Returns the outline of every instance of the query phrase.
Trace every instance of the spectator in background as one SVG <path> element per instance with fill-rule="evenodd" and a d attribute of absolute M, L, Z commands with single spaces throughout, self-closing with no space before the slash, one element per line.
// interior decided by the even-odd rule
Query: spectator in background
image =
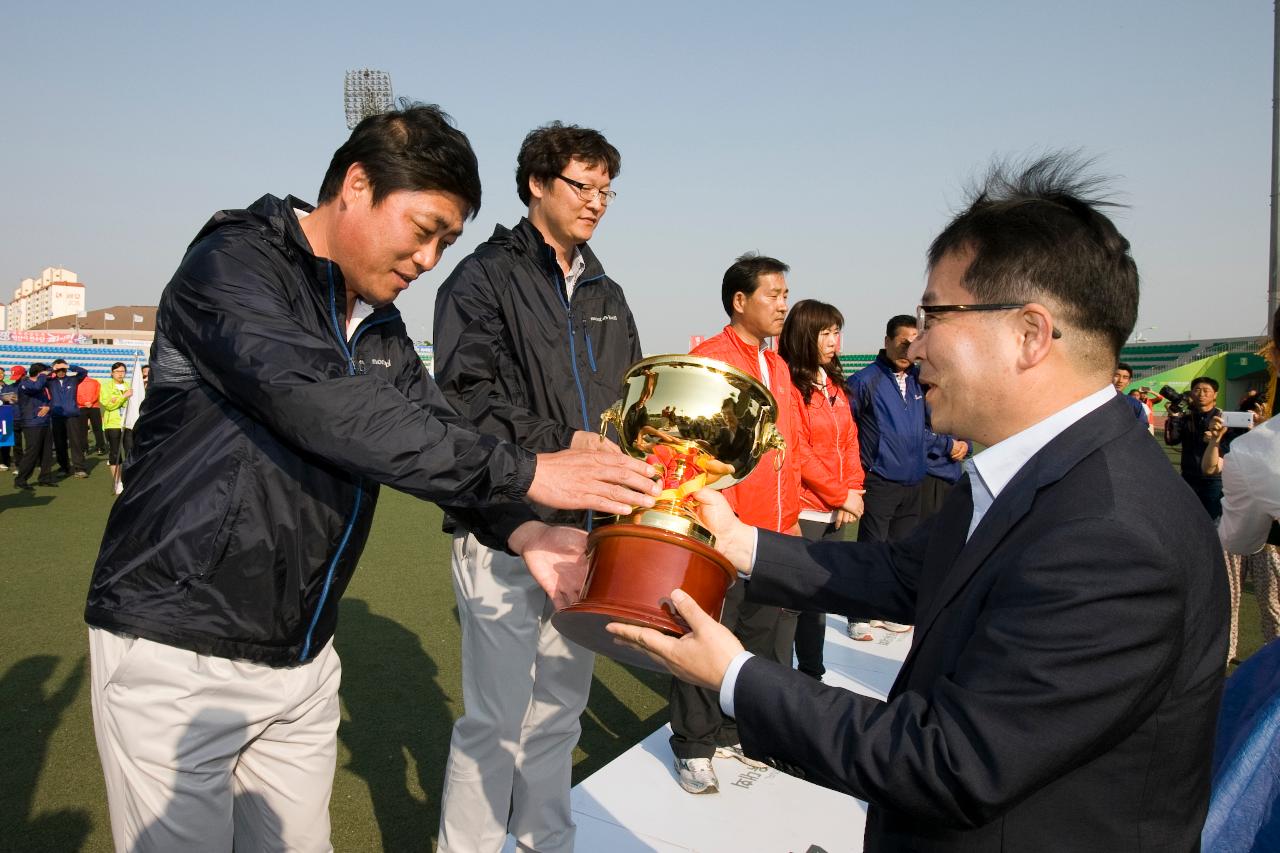
<path fill-rule="evenodd" d="M 62 474 L 83 478 L 88 476 L 85 465 L 85 431 L 81 420 L 77 394 L 78 385 L 88 376 L 86 369 L 76 366 L 69 367 L 65 360 L 58 359 L 53 362 L 52 375 L 47 385 L 52 401 L 52 432 L 55 452 Z"/>
<path fill-rule="evenodd" d="M 1202 461 L 1208 444 L 1207 439 L 1214 418 L 1221 415 L 1221 410 L 1216 407 L 1218 384 L 1212 377 L 1202 376 L 1192 380 L 1189 391 L 1180 401 L 1167 403 L 1168 416 L 1165 425 L 1165 443 L 1170 446 L 1182 446 L 1180 469 L 1182 477 L 1193 490 L 1212 519 L 1217 520 L 1221 514 L 1222 480 L 1219 474 L 1205 474 L 1202 469 Z M 1232 438 L 1229 434 L 1220 438 L 1221 451 L 1225 453 Z"/>
<path fill-rule="evenodd" d="M 778 406 L 778 428 L 789 448 L 795 445 L 793 386 L 787 364 L 766 343 L 782 331 L 787 308 L 789 266 L 776 259 L 749 252 L 737 258 L 722 277 L 721 301 L 730 323 L 719 333 L 693 349 L 692 354 L 721 360 L 762 382 L 773 394 Z M 718 781 L 711 758 L 734 758 L 756 769 L 765 765 L 747 758 L 742 752 L 734 719 L 723 714 L 716 693 L 673 678 L 670 689 L 672 736 L 670 740 L 678 784 L 690 794 L 717 793 Z M 745 479 L 721 493 L 745 522 L 777 532 L 799 535 L 800 469 L 798 455 L 787 451 L 778 465 L 777 450 L 769 450 Z M 743 602 L 743 583 L 734 583 L 727 592 L 720 620 L 753 652 L 789 666 L 795 628 L 795 611 L 783 612 L 781 608 Z"/>
<path fill-rule="evenodd" d="M 106 452 L 101 413 L 99 406 L 100 383 L 90 375 L 86 375 L 77 386 L 76 397 L 79 408 L 82 428 L 81 442 L 88 454 L 88 435 L 91 429 L 94 439 L 93 454 L 102 455 Z"/>
<path fill-rule="evenodd" d="M 149 364 L 142 364 L 140 368 L 142 382 L 144 387 L 149 386 L 150 374 L 150 369 Z"/>
<path fill-rule="evenodd" d="M 1230 436 L 1219 415 L 1211 421 L 1201 466 L 1206 475 L 1220 475 L 1222 486 L 1222 512 L 1218 532 L 1226 554 L 1231 596 L 1231 618 L 1228 660 L 1235 658 L 1241 583 L 1245 575 L 1251 575 L 1259 608 L 1261 632 L 1264 644 L 1280 635 L 1280 520 L 1280 419 L 1270 418 L 1224 446 L 1223 441 Z M 1280 310 L 1273 319 L 1272 339 L 1267 354 L 1274 370 L 1280 368 Z M 1240 402 L 1242 410 L 1258 411 L 1261 396 L 1255 393 Z"/>
<path fill-rule="evenodd" d="M 860 518 L 857 542 L 878 542 L 902 539 L 918 525 L 920 518 L 921 486 L 927 474 L 927 455 L 932 450 L 942 457 L 962 460 L 968 447 L 947 436 L 936 435 L 927 429 L 924 396 L 918 378 L 918 369 L 908 355 L 908 349 L 919 333 L 917 317 L 897 314 L 887 322 L 883 348 L 871 364 L 854 374 L 847 383 L 853 416 L 858 429 L 862 466 L 865 473 L 864 515 Z M 870 622 L 851 618 L 847 634 L 855 640 L 872 641 Z M 896 632 L 907 632 L 911 627 L 877 619 L 877 626 Z"/>
<path fill-rule="evenodd" d="M 1146 415 L 1145 420 L 1149 434 L 1154 435 L 1154 417 L 1152 404 L 1144 394 L 1142 389 L 1135 389 L 1128 392 L 1128 396 L 1137 401 L 1143 408 Z M 1156 399 L 1162 399 L 1157 394 Z"/>
<path fill-rule="evenodd" d="M 54 486 L 52 470 L 52 444 L 50 423 L 51 419 L 52 403 L 50 392 L 47 386 L 51 375 L 50 367 L 43 363 L 33 363 L 26 376 L 18 382 L 19 392 L 19 410 L 16 425 L 21 430 L 24 450 L 14 483 L 15 487 L 22 490 L 33 490 L 28 479 L 38 465 L 40 471 L 37 485 L 50 487 Z"/>
<path fill-rule="evenodd" d="M 13 409 L 13 446 L 0 447 L 0 470 L 7 470 L 11 467 L 16 477 L 22 455 L 21 431 L 18 426 L 19 408 L 19 392 L 18 383 L 26 374 L 26 368 L 19 366 L 14 366 L 10 369 L 9 380 L 0 387 L 0 403 L 11 405 Z"/>
<path fill-rule="evenodd" d="M 111 367 L 111 377 L 108 383 L 101 388 L 100 400 L 102 411 L 102 420 L 108 448 L 108 460 L 112 476 L 112 486 L 115 493 L 119 494 L 120 466 L 123 461 L 124 454 L 122 446 L 125 408 L 133 394 L 130 384 L 126 379 L 126 365 L 122 362 L 115 362 Z"/>
<path fill-rule="evenodd" d="M 1131 383 L 1133 371 L 1129 364 L 1122 362 L 1118 362 L 1113 372 L 1112 381 L 1117 393 L 1124 396 L 1128 404 L 1133 408 L 1135 417 L 1145 425 L 1149 425 L 1148 409 L 1142 405 L 1141 401 L 1126 393 L 1125 389 Z"/>
<path fill-rule="evenodd" d="M 794 390 L 796 443 L 789 451 L 799 457 L 801 478 L 799 524 L 802 535 L 809 540 L 842 539 L 846 525 L 856 522 L 863 512 L 863 476 L 856 428 L 843 386 L 844 380 L 839 360 L 839 340 L 844 318 L 836 307 L 814 300 L 802 300 L 794 305 L 785 320 L 779 342 L 779 354 L 789 369 Z M 801 611 L 797 617 L 794 644 L 798 670 L 818 680 L 824 675 L 823 650 L 827 613 L 819 611 Z"/>

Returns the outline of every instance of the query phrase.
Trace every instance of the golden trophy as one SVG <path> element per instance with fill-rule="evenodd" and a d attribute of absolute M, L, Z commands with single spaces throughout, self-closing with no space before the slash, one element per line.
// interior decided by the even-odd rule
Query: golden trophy
<path fill-rule="evenodd" d="M 589 572 L 578 601 L 553 615 L 553 624 L 563 635 L 585 647 L 628 664 L 665 672 L 644 653 L 616 643 L 604 627 L 611 622 L 638 623 L 678 637 L 689 631 L 668 600 L 672 589 L 682 588 L 710 615 L 719 618 L 726 592 L 736 579 L 736 569 L 713 548 L 715 538 L 699 523 L 692 494 L 704 486 L 721 490 L 744 480 L 769 449 L 779 450 L 774 464 L 780 464 L 784 443 L 776 427 L 777 403 L 763 383 L 724 362 L 692 355 L 659 355 L 635 363 L 623 377 L 622 398 L 601 416 L 601 434 L 614 425 L 624 452 L 649 462 L 658 470 L 663 488 L 655 506 L 624 517 L 606 518 L 588 537 Z"/>

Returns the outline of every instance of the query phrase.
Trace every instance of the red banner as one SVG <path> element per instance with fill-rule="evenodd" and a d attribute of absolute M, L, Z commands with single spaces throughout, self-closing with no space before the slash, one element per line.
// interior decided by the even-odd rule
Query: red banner
<path fill-rule="evenodd" d="M 8 331 L 0 330 L 0 342 L 22 343 L 29 344 L 84 344 L 90 342 L 90 337 L 73 333 L 34 331 Z"/>

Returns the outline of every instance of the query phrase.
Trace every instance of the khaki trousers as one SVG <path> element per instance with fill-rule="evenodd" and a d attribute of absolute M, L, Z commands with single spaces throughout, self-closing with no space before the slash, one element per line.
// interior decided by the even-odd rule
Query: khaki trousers
<path fill-rule="evenodd" d="M 1263 645 L 1280 636 L 1280 553 L 1274 545 L 1266 545 L 1260 552 L 1250 555 L 1225 554 L 1230 592 L 1230 620 L 1228 661 L 1235 658 L 1237 650 L 1242 583 L 1242 575 L 1251 575 L 1259 610 L 1260 629 Z"/>
<path fill-rule="evenodd" d="M 552 604 L 519 558 L 483 546 L 471 535 L 458 534 L 453 541 L 452 571 L 462 632 L 464 714 L 454 725 L 445 777 L 438 842 L 440 851 L 475 853 L 501 850 L 509 832 L 521 848 L 546 853 L 573 850 L 575 830 L 569 804 L 573 751 L 581 732 L 579 720 L 588 698 L 595 655 L 563 638 L 551 625 Z"/>
<path fill-rule="evenodd" d="M 96 740 L 105 777 L 115 849 L 135 853 L 262 851 L 331 851 L 328 809 L 335 767 L 341 666 L 331 641 L 312 661 L 296 667 L 278 668 L 201 654 L 90 627 L 91 698 Z"/>

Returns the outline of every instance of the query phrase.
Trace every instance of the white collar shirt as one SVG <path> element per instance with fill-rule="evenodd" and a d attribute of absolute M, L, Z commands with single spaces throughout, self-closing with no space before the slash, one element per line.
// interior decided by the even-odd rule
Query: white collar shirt
<path fill-rule="evenodd" d="M 1115 397 L 1115 389 L 1110 385 L 1077 401 L 1033 425 L 983 450 L 964 463 L 964 467 L 969 474 L 974 508 L 966 539 L 970 538 L 994 501 L 1013 478 L 1035 454 L 1068 428 Z"/>

